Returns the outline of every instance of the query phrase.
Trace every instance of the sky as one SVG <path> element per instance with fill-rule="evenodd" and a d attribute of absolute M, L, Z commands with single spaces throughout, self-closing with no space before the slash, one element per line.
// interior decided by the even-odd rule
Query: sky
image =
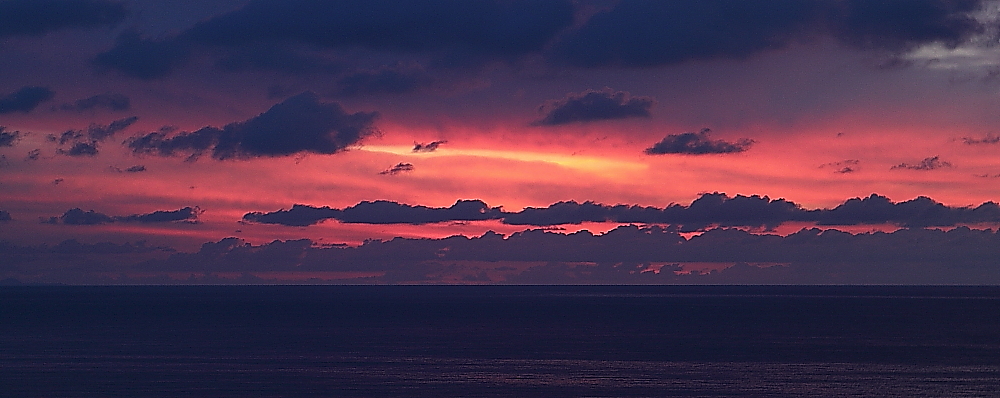
<path fill-rule="evenodd" d="M 0 0 L 0 249 L 0 279 L 12 283 L 130 284 L 215 283 L 656 283 L 955 284 L 1000 283 L 1000 234 L 1000 8 L 995 0 L 891 0 L 643 1 L 639 0 L 233 1 Z"/>

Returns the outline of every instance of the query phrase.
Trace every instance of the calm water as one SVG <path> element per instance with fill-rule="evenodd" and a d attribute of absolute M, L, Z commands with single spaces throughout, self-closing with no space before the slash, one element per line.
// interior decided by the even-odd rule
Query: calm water
<path fill-rule="evenodd" d="M 968 287 L 597 287 L 315 286 L 245 287 L 0 287 L 0 395 L 15 397 L 259 397 L 611 397 L 722 396 L 783 397 L 890 396 L 923 397 L 1000 396 L 1000 288 Z"/>

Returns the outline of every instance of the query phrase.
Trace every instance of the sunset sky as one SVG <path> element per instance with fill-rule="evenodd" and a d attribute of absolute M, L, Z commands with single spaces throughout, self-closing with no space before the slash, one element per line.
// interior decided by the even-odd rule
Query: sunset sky
<path fill-rule="evenodd" d="M 450 257 L 446 236 L 461 235 L 481 243 L 499 232 L 508 244 L 537 235 L 539 242 L 580 231 L 599 240 L 634 227 L 692 240 L 730 232 L 777 239 L 835 229 L 854 239 L 906 240 L 904 233 L 918 234 L 943 260 L 963 251 L 970 233 L 995 244 L 1000 213 L 1000 99 L 1000 2 L 961 0 L 892 0 L 642 1 L 638 0 L 414 1 L 200 0 L 196 1 L 0 0 L 0 264 L 0 277 L 26 282 L 115 283 L 169 282 L 192 276 L 389 283 L 560 282 L 530 275 L 556 267 L 578 270 L 617 259 L 579 256 L 580 247 L 548 248 L 546 258 Z M 666 274 L 658 267 L 677 264 L 676 275 L 740 265 L 776 270 L 823 259 L 686 254 L 656 253 L 633 259 L 640 274 Z M 934 278 L 954 273 L 937 267 L 923 279 L 899 279 L 910 271 L 878 271 L 879 278 L 766 280 L 771 282 L 926 283 L 1000 280 L 1000 266 L 986 252 L 968 261 L 979 270 L 954 280 Z M 256 253 L 287 241 L 307 242 L 283 254 L 302 269 L 204 262 L 188 267 L 174 266 L 217 245 L 223 256 L 239 249 Z M 303 265 L 308 253 L 391 244 L 435 244 L 434 259 L 412 259 L 387 247 L 362 256 Z M 344 266 L 345 261 L 370 262 L 376 257 L 389 268 Z M 56 250 L 67 239 L 81 247 L 74 253 Z M 759 282 L 739 279 L 736 266 L 724 283 Z M 876 256 L 846 261 L 886 263 Z"/>

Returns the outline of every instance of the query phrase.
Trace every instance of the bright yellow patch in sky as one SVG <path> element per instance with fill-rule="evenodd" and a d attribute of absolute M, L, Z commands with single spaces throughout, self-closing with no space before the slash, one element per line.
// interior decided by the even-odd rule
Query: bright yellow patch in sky
<path fill-rule="evenodd" d="M 512 160 L 527 162 L 544 162 L 605 177 L 617 177 L 646 170 L 649 166 L 644 163 L 632 162 L 624 160 L 580 155 L 523 151 L 509 151 L 484 149 L 450 148 L 441 151 L 417 153 L 412 152 L 412 146 L 395 146 L 365 145 L 359 150 L 373 152 L 389 153 L 397 155 L 421 157 L 468 156 Z"/>

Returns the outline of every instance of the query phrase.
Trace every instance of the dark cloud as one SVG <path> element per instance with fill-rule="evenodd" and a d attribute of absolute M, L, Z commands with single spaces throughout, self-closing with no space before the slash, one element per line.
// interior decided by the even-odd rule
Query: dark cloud
<path fill-rule="evenodd" d="M 503 222 L 507 224 L 544 226 L 566 224 L 578 224 L 584 222 L 603 222 L 657 224 L 669 224 L 678 226 L 687 231 L 701 230 L 711 226 L 742 226 L 766 228 L 772 228 L 788 221 L 808 220 L 810 216 L 808 211 L 791 202 L 781 199 L 773 200 L 767 197 L 737 195 L 731 198 L 721 193 L 706 193 L 687 206 L 676 204 L 664 208 L 618 205 L 611 206 L 594 203 L 559 202 L 544 208 L 527 208 L 519 212 L 504 214 Z"/>
<path fill-rule="evenodd" d="M 25 135 L 19 131 L 7 131 L 4 126 L 0 126 L 0 147 L 10 147 L 14 145 L 17 141 Z"/>
<path fill-rule="evenodd" d="M 479 200 L 460 200 L 448 208 L 431 208 L 423 206 L 414 206 L 387 201 L 362 202 L 356 205 L 345 208 L 339 216 L 339 221 L 351 223 L 387 224 L 403 223 L 410 224 L 422 224 L 455 221 L 466 221 L 496 219 L 501 213 L 500 208 L 491 208 L 485 203 Z"/>
<path fill-rule="evenodd" d="M 175 36 L 157 40 L 149 40 L 134 34 L 123 36 L 113 48 L 97 56 L 97 64 L 119 70 L 128 75 L 147 79 L 165 76 L 175 67 L 187 60 L 195 46 L 207 48 L 234 48 L 271 43 L 281 43 L 325 49 L 363 48 L 377 50 L 437 54 L 443 59 L 508 59 L 541 50 L 557 33 L 572 23 L 574 10 L 570 1 L 562 0 L 467 1 L 457 0 L 420 1 L 414 0 L 395 1 L 383 0 L 354 2 L 294 1 L 262 0 L 249 3 L 241 9 L 206 20 Z"/>
<path fill-rule="evenodd" d="M 126 222 L 152 223 L 182 221 L 194 221 L 203 211 L 197 207 L 185 207 L 180 209 L 171 211 L 156 211 L 146 214 L 137 214 L 126 216 L 115 217 L 115 221 Z"/>
<path fill-rule="evenodd" d="M 25 86 L 14 92 L 0 98 L 0 114 L 18 112 L 28 113 L 35 109 L 40 103 L 50 100 L 55 96 L 55 92 L 48 87 L 32 86 Z"/>
<path fill-rule="evenodd" d="M 95 225 L 115 222 L 113 218 L 105 214 L 97 212 L 93 210 L 85 211 L 79 208 L 74 208 L 65 212 L 62 216 L 50 218 L 44 222 L 54 224 L 61 222 L 68 225 Z"/>
<path fill-rule="evenodd" d="M 401 163 L 403 162 L 397 164 L 386 170 L 379 172 L 380 175 L 395 175 L 404 172 L 414 171 L 414 165 L 409 163 Z"/>
<path fill-rule="evenodd" d="M 147 170 L 145 166 L 143 165 L 136 165 L 128 167 L 124 170 L 125 172 L 132 173 L 143 172 Z"/>
<path fill-rule="evenodd" d="M 40 159 L 41 155 L 41 150 L 39 149 L 34 149 L 30 151 L 29 151 L 26 156 L 24 160 L 27 161 L 32 161 Z"/>
<path fill-rule="evenodd" d="M 78 100 L 71 104 L 62 104 L 59 108 L 63 110 L 80 112 L 98 109 L 104 109 L 114 111 L 124 111 L 129 110 L 131 106 L 129 98 L 125 95 L 114 93 L 105 93 Z"/>
<path fill-rule="evenodd" d="M 320 208 L 304 205 L 294 205 L 290 210 L 281 210 L 268 213 L 254 212 L 244 215 L 243 220 L 247 222 L 301 226 L 313 225 L 328 219 L 335 219 L 341 222 L 350 223 L 385 224 L 421 224 L 458 221 L 466 221 L 500 219 L 504 213 L 498 208 L 492 208 L 480 200 L 460 200 L 448 208 L 431 208 L 423 206 L 415 206 L 388 201 L 362 202 L 342 210 L 325 207 Z"/>
<path fill-rule="evenodd" d="M 687 154 L 692 155 L 737 153 L 746 151 L 756 142 L 752 140 L 744 138 L 733 142 L 729 142 L 722 140 L 713 140 L 708 137 L 711 130 L 705 128 L 696 133 L 688 132 L 680 134 L 669 135 L 659 142 L 648 148 L 644 152 L 649 155 L 670 154 Z"/>
<path fill-rule="evenodd" d="M 95 225 L 119 222 L 152 223 L 185 221 L 186 222 L 194 222 L 203 211 L 197 207 L 186 207 L 181 209 L 170 211 L 157 211 L 145 214 L 136 214 L 125 216 L 111 216 L 91 210 L 85 211 L 79 208 L 74 208 L 67 211 L 61 216 L 55 217 L 51 217 L 42 221 L 44 223 L 56 224 L 60 223 L 70 225 Z"/>
<path fill-rule="evenodd" d="M 850 159 L 836 162 L 832 162 L 821 165 L 820 168 L 835 168 L 834 173 L 843 174 L 851 173 L 857 171 L 860 161 L 855 159 Z"/>
<path fill-rule="evenodd" d="M 9 0 L 0 2 L 0 37 L 17 36 L 15 35 L 36 36 L 60 29 L 71 28 L 86 28 L 116 25 L 124 20 L 128 13 L 123 3 L 116 1 L 88 0 Z"/>
<path fill-rule="evenodd" d="M 938 156 L 924 158 L 921 162 L 915 164 L 903 163 L 890 167 L 891 170 L 900 169 L 919 170 L 924 171 L 952 167 L 951 162 L 941 161 Z"/>
<path fill-rule="evenodd" d="M 449 142 L 445 140 L 438 140 L 440 141 L 435 141 L 428 143 L 415 143 L 412 152 L 416 153 L 420 153 L 433 152 L 441 145 Z"/>
<path fill-rule="evenodd" d="M 4 210 L 0 210 L 0 222 L 11 221 L 12 221 L 12 217 L 10 213 L 9 212 Z"/>
<path fill-rule="evenodd" d="M 983 26 L 968 14 L 982 7 L 980 0 L 897 0 L 877 1 L 855 0 L 792 0 L 742 1 L 714 0 L 687 2 L 647 0 L 625 0 L 607 11 L 596 14 L 578 29 L 564 36 L 554 49 L 556 59 L 567 64 L 584 67 L 646 67 L 679 63 L 692 60 L 725 58 L 741 59 L 760 52 L 783 48 L 796 41 L 808 41 L 825 35 L 852 47 L 900 52 L 921 44 L 936 42 L 952 47 L 983 31 Z"/>
<path fill-rule="evenodd" d="M 303 153 L 330 154 L 339 152 L 357 144 L 360 140 L 377 132 L 373 124 L 378 115 L 374 112 L 346 113 L 338 103 L 323 103 L 315 93 L 305 92 L 275 105 L 265 112 L 246 121 L 231 123 L 221 128 L 208 126 L 193 132 L 171 134 L 169 129 L 133 137 L 127 141 L 127 145 L 134 153 L 164 156 L 186 155 L 189 160 L 194 160 L 210 150 L 212 158 L 219 160 L 286 156 Z"/>
<path fill-rule="evenodd" d="M 993 202 L 986 202 L 976 207 L 950 207 L 923 196 L 911 200 L 895 203 L 883 196 L 873 194 L 866 198 L 856 198 L 848 200 L 833 209 L 816 213 L 814 220 L 821 224 L 834 225 L 881 224 L 894 224 L 906 227 L 951 226 L 963 224 L 992 223 L 1000 222 L 1000 206 Z"/>
<path fill-rule="evenodd" d="M 985 137 L 981 138 L 964 137 L 963 140 L 964 143 L 969 145 L 986 144 L 996 144 L 1000 143 L 1000 136 L 992 133 L 988 133 Z"/>
<path fill-rule="evenodd" d="M 92 124 L 85 130 L 69 130 L 57 136 L 53 135 L 49 137 L 49 141 L 54 141 L 61 145 L 71 144 L 69 149 L 57 148 L 57 153 L 69 156 L 96 156 L 99 152 L 99 144 L 118 133 L 126 129 L 137 121 L 139 117 L 133 116 L 126 118 L 116 120 L 106 125 Z"/>
<path fill-rule="evenodd" d="M 57 149 L 57 153 L 68 156 L 77 157 L 87 156 L 92 157 L 97 155 L 99 151 L 96 143 L 82 142 L 76 142 L 68 149 Z"/>
<path fill-rule="evenodd" d="M 401 94 L 416 91 L 422 87 L 432 83 L 433 79 L 422 68 L 397 65 L 390 67 L 385 67 L 373 70 L 357 71 L 342 77 L 336 82 L 338 95 L 347 96 L 353 96 L 379 94 Z"/>
<path fill-rule="evenodd" d="M 538 108 L 545 116 L 534 124 L 539 125 L 556 125 L 577 122 L 620 119 L 635 117 L 649 117 L 651 107 L 656 103 L 652 97 L 633 97 L 626 91 L 615 91 L 609 88 L 598 91 L 590 90 L 580 93 L 570 93 L 560 100 L 549 101 Z"/>
<path fill-rule="evenodd" d="M 289 226 L 306 226 L 316 224 L 328 219 L 338 219 L 343 212 L 338 209 L 334 209 L 325 206 L 319 208 L 306 205 L 296 204 L 289 210 L 282 210 L 267 213 L 259 212 L 254 212 L 248 213 L 243 216 L 243 221 L 248 222 L 271 224 L 277 224 Z"/>

